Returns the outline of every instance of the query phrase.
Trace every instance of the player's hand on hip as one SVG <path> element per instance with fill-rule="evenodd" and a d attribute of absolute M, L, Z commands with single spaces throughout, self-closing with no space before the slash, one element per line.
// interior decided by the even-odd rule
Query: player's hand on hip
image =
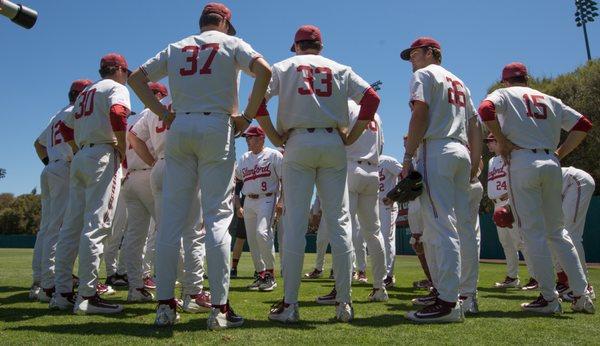
<path fill-rule="evenodd" d="M 236 212 L 236 216 L 239 218 L 243 218 L 243 207 L 241 207 L 237 209 Z"/>
<path fill-rule="evenodd" d="M 174 112 L 173 111 L 169 111 L 167 115 L 162 120 L 163 124 L 165 125 L 168 130 L 176 117 Z"/>
<path fill-rule="evenodd" d="M 235 128 L 235 132 L 241 134 L 245 132 L 245 131 L 249 126 L 250 125 L 246 119 L 240 114 L 235 114 L 237 115 L 231 115 Z"/>
<path fill-rule="evenodd" d="M 414 169 L 412 162 L 404 162 L 403 165 L 402 170 L 400 175 L 401 179 L 405 179 Z"/>
<path fill-rule="evenodd" d="M 511 153 L 514 149 L 515 150 L 520 148 L 515 145 L 508 139 L 498 140 L 499 151 L 501 156 L 507 164 L 510 163 L 510 159 Z"/>

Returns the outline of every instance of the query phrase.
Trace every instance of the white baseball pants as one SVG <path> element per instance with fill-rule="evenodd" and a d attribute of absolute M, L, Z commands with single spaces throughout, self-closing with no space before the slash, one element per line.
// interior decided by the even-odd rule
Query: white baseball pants
<path fill-rule="evenodd" d="M 150 177 L 151 170 L 129 170 L 122 192 L 124 195 L 127 207 L 128 222 L 122 251 L 126 267 L 128 278 L 130 288 L 143 288 L 143 252 L 148 236 L 150 220 L 155 214 L 154 203 L 150 182 Z"/>
<path fill-rule="evenodd" d="M 518 226 L 521 228 L 528 257 L 531 263 L 542 294 L 546 300 L 553 300 L 559 296 L 555 288 L 554 274 L 551 251 L 555 255 L 568 276 L 570 285 L 576 297 L 586 292 L 587 282 L 574 245 L 568 233 L 564 228 L 564 221 L 561 200 L 562 176 L 559 162 L 553 153 L 546 154 L 543 150 L 539 150 L 535 153 L 527 149 L 512 151 L 509 169 L 509 186 L 510 200 Z"/>
<path fill-rule="evenodd" d="M 381 233 L 383 238 L 386 261 L 386 275 L 390 277 L 394 275 L 394 268 L 396 252 L 396 223 L 395 223 L 398 213 L 398 208 L 397 203 L 387 206 L 379 199 L 379 215 L 381 227 Z"/>
<path fill-rule="evenodd" d="M 45 220 L 41 223 L 46 225 L 45 233 L 43 236 L 43 244 L 41 254 L 41 287 L 47 289 L 54 287 L 55 261 L 55 255 L 59 232 L 67 206 L 69 191 L 69 180 L 70 162 L 59 160 L 50 163 L 45 167 L 42 176 L 41 186 L 42 194 L 47 194 L 47 199 L 43 196 L 42 201 L 47 206 L 43 207 L 42 218 Z"/>
<path fill-rule="evenodd" d="M 270 270 L 274 269 L 275 262 L 274 251 L 274 235 L 271 225 L 274 214 L 275 200 L 276 195 L 270 196 L 261 195 L 258 199 L 254 199 L 246 197 L 244 204 L 244 220 L 247 238 L 251 254 L 255 265 L 255 269 L 260 273 L 266 270 Z"/>
<path fill-rule="evenodd" d="M 576 250 L 585 275 L 587 276 L 587 268 L 583 243 L 583 236 L 587 212 L 595 187 L 595 183 L 592 177 L 588 175 L 585 180 L 578 181 L 570 188 L 566 192 L 562 200 L 562 208 L 564 215 L 564 222 L 565 228 L 572 240 Z M 554 256 L 554 262 L 557 272 L 563 271 L 556 256 Z"/>
<path fill-rule="evenodd" d="M 353 231 L 358 229 L 363 239 L 355 238 L 352 239 L 358 241 L 354 243 L 358 266 L 358 269 L 363 271 L 367 267 L 361 269 L 360 266 L 362 259 L 358 260 L 362 255 L 360 249 L 366 243 L 371 261 L 373 273 L 373 288 L 379 288 L 383 287 L 383 282 L 387 274 L 386 257 L 383 238 L 380 229 L 378 196 L 379 184 L 379 173 L 377 165 L 364 162 L 360 164 L 358 162 L 348 161 L 348 174 L 349 208 Z"/>
<path fill-rule="evenodd" d="M 511 232 L 519 232 L 515 229 L 516 225 L 513 225 L 513 229 L 496 226 L 499 240 L 502 246 L 505 255 L 507 267 L 507 276 L 513 278 L 518 278 L 519 270 L 519 261 L 518 244 L 515 244 L 511 235 Z"/>
<path fill-rule="evenodd" d="M 148 277 L 153 275 L 154 260 L 155 254 L 156 232 L 157 227 L 155 221 L 154 216 L 150 221 L 148 232 L 148 237 L 147 237 L 143 252 L 143 266 L 142 264 L 143 272 L 143 278 Z"/>
<path fill-rule="evenodd" d="M 480 204 L 483 194 L 483 185 L 478 181 L 475 183 L 471 183 L 469 190 L 469 212 L 468 219 L 472 226 L 467 229 L 458 229 L 460 242 L 461 262 L 461 276 L 459 290 L 460 296 L 473 296 L 477 291 L 477 287 L 479 272 L 480 240 L 481 241 L 479 217 L 479 210 Z"/>
<path fill-rule="evenodd" d="M 229 114 L 215 114 L 205 115 L 197 113 L 187 114 L 177 114 L 166 138 L 165 160 L 166 164 L 163 185 L 163 198 L 156 244 L 156 274 L 158 300 L 165 300 L 173 298 L 179 252 L 182 235 L 185 243 L 194 231 L 194 227 L 189 227 L 194 221 L 190 208 L 197 199 L 197 187 L 200 186 L 201 197 L 206 233 L 206 248 L 209 280 L 213 305 L 222 305 L 227 303 L 228 298 L 230 267 L 230 249 L 231 237 L 228 231 L 233 215 L 233 170 L 235 159 L 235 151 L 232 125 Z"/>
<path fill-rule="evenodd" d="M 104 255 L 107 277 L 118 273 L 122 275 L 126 273 L 125 261 L 123 256 L 121 254 L 120 249 L 124 247 L 124 235 L 127 228 L 127 208 L 124 194 L 120 193 L 117 200 L 116 208 L 112 224 L 111 234 L 107 237 Z"/>
<path fill-rule="evenodd" d="M 315 269 L 322 271 L 324 270 L 324 264 L 327 248 L 329 244 L 329 235 L 323 218 L 321 218 L 318 228 L 316 239 L 316 254 Z"/>
<path fill-rule="evenodd" d="M 351 257 L 352 251 L 351 228 L 348 207 L 348 191 L 346 183 L 347 169 L 345 148 L 337 132 L 328 132 L 324 129 L 316 129 L 312 134 L 300 128 L 292 131 L 286 146 L 286 151 L 283 162 L 284 211 L 283 218 L 285 232 L 283 237 L 284 247 L 284 299 L 286 303 L 297 303 L 302 271 L 310 205 L 313 189 L 316 184 L 326 225 L 329 233 L 334 265 L 336 272 L 336 301 L 341 302 L 351 302 Z"/>
<path fill-rule="evenodd" d="M 423 226 L 423 242 L 427 245 L 426 254 L 432 277 L 439 293 L 439 298 L 448 302 L 457 302 L 459 294 L 459 285 L 461 269 L 459 229 L 464 230 L 466 234 L 475 234 L 474 225 L 469 219 L 470 160 L 468 150 L 462 143 L 449 139 L 441 140 L 425 140 L 419 149 L 419 159 L 418 170 L 423 176 L 425 190 L 420 198 Z M 431 267 L 437 268 L 432 272 Z"/>
<path fill-rule="evenodd" d="M 85 146 L 75 156 L 71 164 L 69 198 L 68 206 L 59 235 L 56 254 L 56 291 L 60 293 L 67 293 L 72 291 L 72 280 L 71 275 L 75 257 L 79 254 L 79 294 L 86 297 L 95 295 L 100 259 L 103 252 L 104 241 L 110 232 L 116 201 L 120 188 L 121 175 L 119 170 L 120 158 L 114 147 L 109 144 L 96 144 L 92 146 Z"/>

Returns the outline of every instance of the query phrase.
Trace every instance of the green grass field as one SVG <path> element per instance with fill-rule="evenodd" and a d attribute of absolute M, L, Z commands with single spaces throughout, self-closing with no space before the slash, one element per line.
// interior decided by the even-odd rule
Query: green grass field
<path fill-rule="evenodd" d="M 181 314 L 181 321 L 172 328 L 157 328 L 153 326 L 155 303 L 127 304 L 125 290 L 110 298 L 126 304 L 125 312 L 116 316 L 77 316 L 67 312 L 49 311 L 46 304 L 28 301 L 28 291 L 31 281 L 31 249 L 0 249 L 0 343 L 4 345 L 13 344 L 164 344 L 202 344 L 206 343 L 259 344 L 401 344 L 461 344 L 465 345 L 484 344 L 600 344 L 600 315 L 571 314 L 569 303 L 563 303 L 564 314 L 560 316 L 538 316 L 520 312 L 519 303 L 533 299 L 539 293 L 490 288 L 494 281 L 504 277 L 505 264 L 485 263 L 481 265 L 480 288 L 480 315 L 468 318 L 463 324 L 437 325 L 414 325 L 403 317 L 412 307 L 410 299 L 426 292 L 412 289 L 412 281 L 423 278 L 415 257 L 398 257 L 396 264 L 397 287 L 389 290 L 390 300 L 385 303 L 368 303 L 366 298 L 370 290 L 370 284 L 354 285 L 353 290 L 355 319 L 350 325 L 333 322 L 334 308 L 330 306 L 319 306 L 314 301 L 315 296 L 330 292 L 334 281 L 328 279 L 304 280 L 301 289 L 300 307 L 301 323 L 288 326 L 267 321 L 267 313 L 271 304 L 282 296 L 282 284 L 273 292 L 250 292 L 244 288 L 251 280 L 251 266 L 249 254 L 244 253 L 240 266 L 241 277 L 232 281 L 230 300 L 236 312 L 246 318 L 243 328 L 214 332 L 206 331 L 206 314 Z M 600 268 L 589 271 L 594 284 L 600 282 Z M 314 254 L 307 254 L 304 269 L 310 270 L 314 261 Z M 526 270 L 522 268 L 522 276 L 526 277 Z"/>

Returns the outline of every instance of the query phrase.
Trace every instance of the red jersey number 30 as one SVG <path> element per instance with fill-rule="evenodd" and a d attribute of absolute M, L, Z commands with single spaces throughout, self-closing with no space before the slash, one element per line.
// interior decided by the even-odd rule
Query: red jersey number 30
<path fill-rule="evenodd" d="M 88 116 L 92 114 L 94 110 L 94 100 L 96 88 L 88 90 L 82 92 L 79 97 L 80 101 L 78 107 L 78 111 L 74 115 L 74 119 L 79 119 L 84 116 Z"/>

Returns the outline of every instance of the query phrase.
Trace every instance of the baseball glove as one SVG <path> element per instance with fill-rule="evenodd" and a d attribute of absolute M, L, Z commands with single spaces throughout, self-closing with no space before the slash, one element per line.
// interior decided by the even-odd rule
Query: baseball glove
<path fill-rule="evenodd" d="M 505 205 L 507 206 L 502 206 L 495 209 L 493 216 L 493 220 L 495 224 L 499 227 L 508 228 L 512 228 L 515 221 L 514 216 L 511 209 L 509 205 Z"/>
<path fill-rule="evenodd" d="M 394 188 L 387 193 L 386 197 L 396 202 L 401 203 L 405 203 L 415 199 L 420 196 L 423 190 L 422 175 L 416 171 L 412 171 L 406 178 L 401 180 Z"/>

